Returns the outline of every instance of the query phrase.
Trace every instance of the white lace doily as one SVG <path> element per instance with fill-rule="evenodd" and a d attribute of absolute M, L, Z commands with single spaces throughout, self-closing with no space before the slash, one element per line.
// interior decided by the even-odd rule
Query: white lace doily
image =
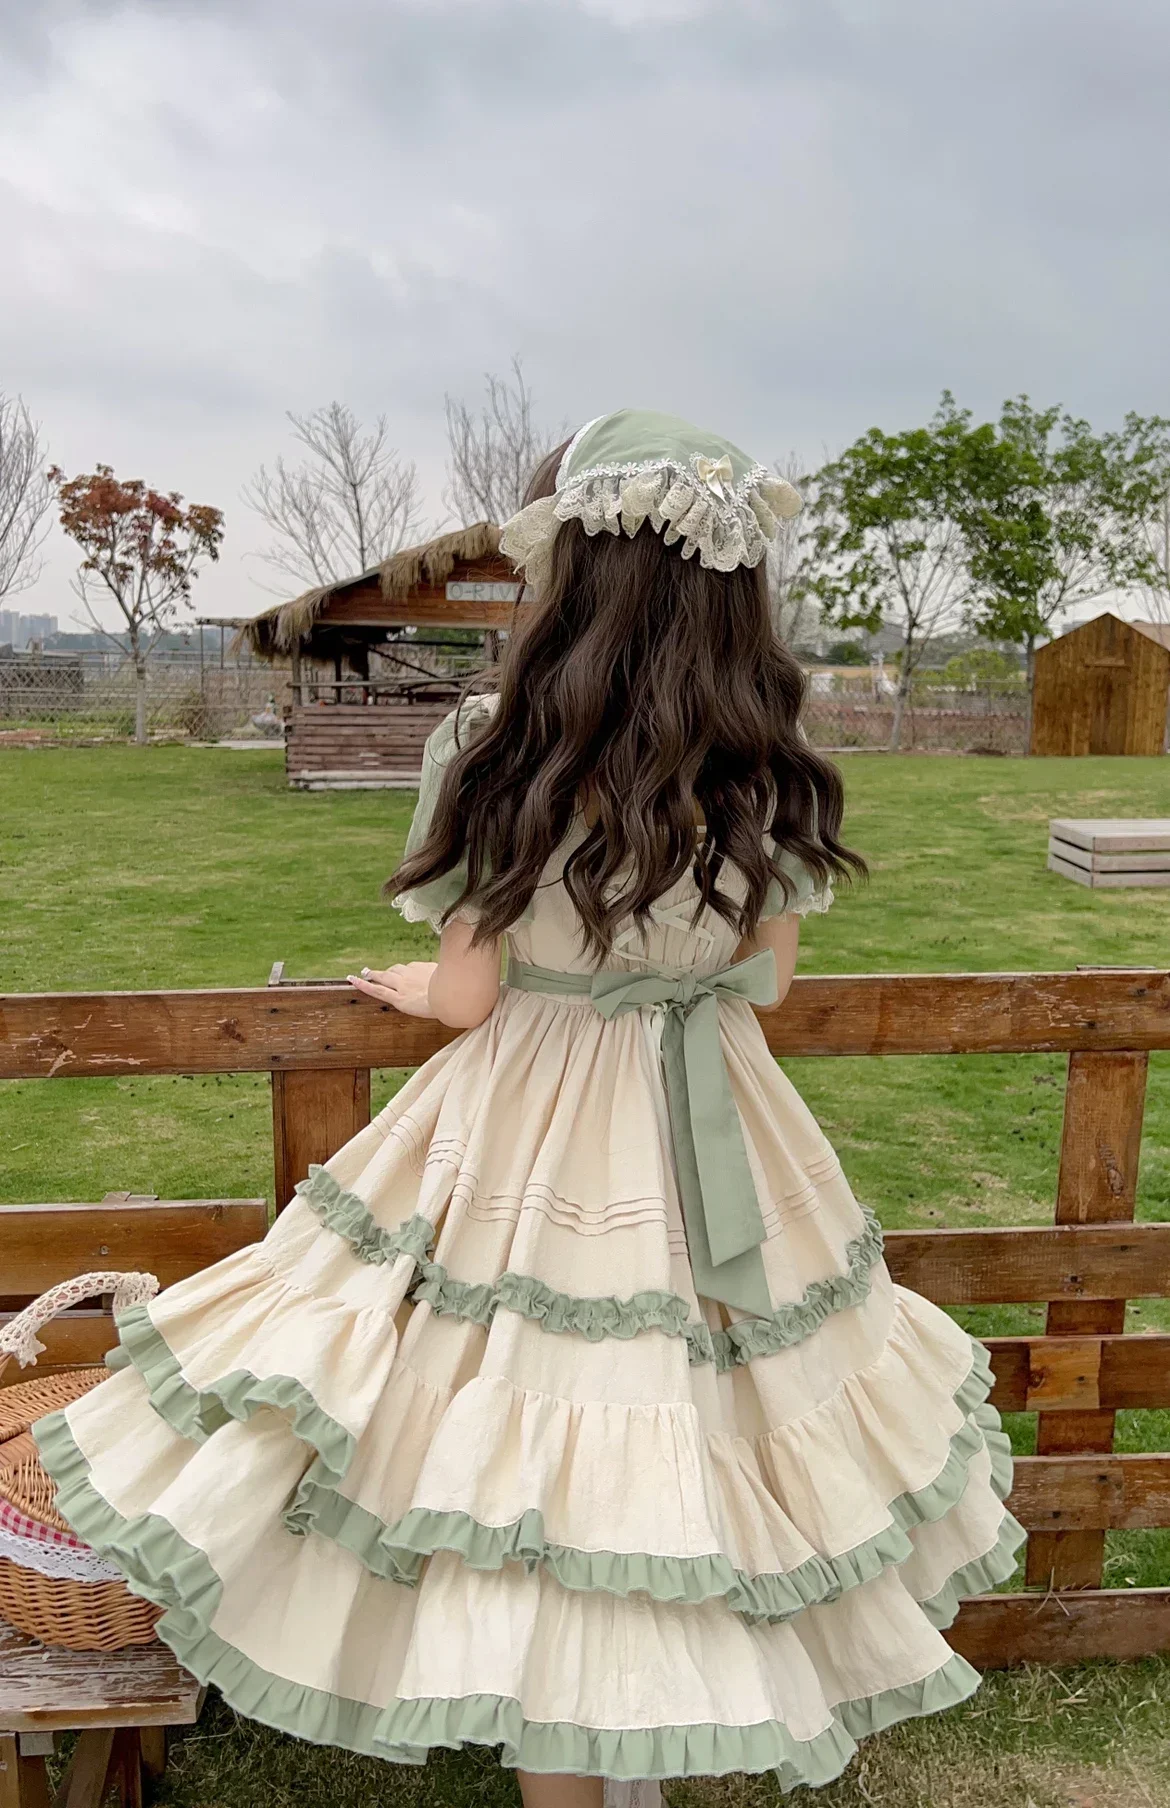
<path fill-rule="evenodd" d="M 25 1537 L 0 1527 L 0 1556 L 8 1559 L 20 1567 L 53 1579 L 66 1579 L 84 1582 L 101 1582 L 121 1580 L 121 1572 L 104 1561 L 90 1547 L 56 1545 Z"/>

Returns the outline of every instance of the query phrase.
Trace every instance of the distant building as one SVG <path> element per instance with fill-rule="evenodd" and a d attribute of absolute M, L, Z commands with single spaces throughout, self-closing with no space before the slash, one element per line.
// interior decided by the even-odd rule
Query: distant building
<path fill-rule="evenodd" d="M 10 645 L 16 650 L 26 648 L 31 640 L 42 642 L 58 632 L 58 618 L 47 614 L 27 615 L 9 609 L 0 609 L 0 644 Z"/>

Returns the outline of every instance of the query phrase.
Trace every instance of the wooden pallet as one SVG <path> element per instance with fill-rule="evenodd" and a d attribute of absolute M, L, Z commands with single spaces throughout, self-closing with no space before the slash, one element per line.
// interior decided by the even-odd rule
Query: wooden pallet
<path fill-rule="evenodd" d="M 1047 868 L 1090 888 L 1104 889 L 1137 887 L 1154 888 L 1170 885 L 1170 819 L 1051 819 Z"/>

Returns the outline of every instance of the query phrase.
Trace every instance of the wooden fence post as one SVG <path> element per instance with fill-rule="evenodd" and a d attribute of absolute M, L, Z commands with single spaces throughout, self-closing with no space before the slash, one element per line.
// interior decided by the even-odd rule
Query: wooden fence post
<path fill-rule="evenodd" d="M 275 1208 L 278 1213 L 291 1201 L 296 1183 L 307 1176 L 310 1165 L 324 1162 L 371 1121 L 371 1077 L 369 1069 L 279 1069 L 272 1073 Z"/>
<path fill-rule="evenodd" d="M 1055 1218 L 1058 1224 L 1084 1224 L 1133 1220 L 1148 1065 L 1147 1053 L 1071 1053 L 1069 1060 Z M 1105 1532 L 1100 1530 L 1073 1530 L 1062 1532 L 1032 1532 L 1026 1550 L 1026 1581 L 1054 1588 L 1099 1588 L 1102 1582 Z M 1037 1455 L 1112 1451 L 1115 1412 L 1098 1408 L 1037 1413 Z M 1124 1332 L 1126 1300 L 1057 1300 L 1048 1304 L 1046 1331 L 1051 1336 L 1095 1338 Z"/>

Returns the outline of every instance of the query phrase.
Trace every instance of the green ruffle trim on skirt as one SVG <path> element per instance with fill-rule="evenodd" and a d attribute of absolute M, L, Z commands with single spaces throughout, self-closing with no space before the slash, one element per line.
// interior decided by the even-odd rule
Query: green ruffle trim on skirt
<path fill-rule="evenodd" d="M 714 1335 L 715 1365 L 721 1372 L 779 1352 L 810 1337 L 830 1316 L 864 1302 L 870 1290 L 873 1270 L 882 1258 L 883 1240 L 881 1225 L 870 1208 L 861 1206 L 866 1228 L 847 1245 L 847 1264 L 844 1273 L 812 1282 L 798 1301 L 781 1305 L 768 1317 L 741 1320 Z"/>
<path fill-rule="evenodd" d="M 597 1729 L 564 1722 L 528 1722 L 514 1698 L 493 1695 L 402 1700 L 381 1708 L 287 1681 L 259 1667 L 211 1630 L 223 1585 L 205 1556 L 158 1515 L 124 1518 L 96 1490 L 63 1413 L 54 1413 L 33 1428 L 45 1466 L 59 1486 L 58 1506 L 80 1537 L 121 1568 L 133 1592 L 167 1609 L 156 1630 L 183 1665 L 202 1683 L 214 1683 L 235 1710 L 296 1737 L 402 1763 L 422 1763 L 432 1746 L 503 1745 L 503 1763 L 541 1773 L 666 1778 L 775 1770 L 783 1787 L 826 1783 L 839 1775 L 855 1752 L 856 1740 L 908 1718 L 941 1711 L 967 1699 L 978 1686 L 979 1674 L 956 1653 L 926 1678 L 836 1706 L 830 1726 L 809 1741 L 796 1740 L 781 1721 L 765 1721 L 742 1727 L 709 1724 L 638 1729 Z"/>
<path fill-rule="evenodd" d="M 930 1484 L 895 1498 L 887 1507 L 893 1523 L 850 1550 L 831 1557 L 816 1555 L 790 1571 L 754 1574 L 739 1570 L 722 1552 L 690 1557 L 580 1549 L 546 1540 L 543 1515 L 536 1507 L 501 1527 L 483 1524 L 464 1512 L 414 1508 L 392 1525 L 344 1495 L 321 1465 L 314 1464 L 303 1478 L 285 1517 L 286 1528 L 300 1536 L 313 1532 L 347 1547 L 372 1573 L 408 1586 L 417 1584 L 425 1559 L 439 1551 L 455 1551 L 470 1568 L 491 1571 L 513 1561 L 547 1568 L 567 1590 L 625 1595 L 643 1593 L 660 1602 L 693 1604 L 722 1596 L 730 1609 L 753 1621 L 782 1621 L 871 1580 L 912 1555 L 911 1529 L 940 1519 L 957 1504 L 966 1489 L 971 1459 L 986 1443 L 991 1460 L 992 1487 L 1002 1501 L 1011 1486 L 1010 1444 L 986 1398 L 992 1378 L 985 1349 L 972 1341 L 972 1367 L 953 1399 L 967 1419 L 952 1438 L 946 1464 Z M 1009 1513 L 995 1547 L 955 1577 L 953 1594 L 989 1589 L 1013 1574 L 1015 1551 L 1025 1534 Z M 933 1598 L 931 1619 L 947 1612 L 949 1584 Z"/>
<path fill-rule="evenodd" d="M 578 1334 L 591 1341 L 629 1339 L 650 1329 L 685 1338 L 691 1364 L 713 1363 L 722 1372 L 805 1340 L 833 1314 L 861 1303 L 870 1290 L 872 1271 L 882 1256 L 882 1231 L 874 1213 L 864 1206 L 865 1230 L 847 1246 L 847 1267 L 844 1273 L 811 1283 L 800 1300 L 780 1305 L 768 1317 L 744 1320 L 714 1334 L 705 1323 L 689 1320 L 690 1305 L 680 1296 L 666 1290 L 648 1290 L 629 1296 L 574 1296 L 552 1288 L 533 1276 L 507 1271 L 494 1282 L 475 1283 L 453 1279 L 443 1264 L 426 1259 L 436 1231 L 429 1221 L 418 1214 L 390 1232 L 379 1226 L 360 1197 L 344 1189 L 323 1167 L 315 1166 L 295 1190 L 328 1227 L 347 1240 L 358 1259 L 368 1263 L 393 1262 L 406 1253 L 418 1263 L 421 1275 L 412 1298 L 427 1302 L 435 1312 L 488 1326 L 500 1307 L 540 1323 L 547 1332 Z"/>
<path fill-rule="evenodd" d="M 579 1334 L 594 1343 L 609 1338 L 627 1340 L 647 1330 L 659 1330 L 674 1336 L 704 1335 L 707 1353 L 691 1360 L 712 1360 L 711 1335 L 704 1325 L 687 1325 L 688 1304 L 682 1297 L 665 1290 L 648 1290 L 623 1298 L 615 1296 L 575 1296 L 553 1289 L 535 1277 L 506 1270 L 495 1283 L 470 1283 L 451 1279 L 444 1265 L 426 1260 L 420 1264 L 421 1278 L 412 1297 L 427 1302 L 436 1313 L 453 1316 L 487 1326 L 499 1307 L 536 1321 L 548 1332 Z"/>
<path fill-rule="evenodd" d="M 626 1298 L 572 1296 L 553 1289 L 533 1277 L 507 1271 L 494 1283 L 471 1283 L 451 1279 L 442 1263 L 423 1261 L 414 1299 L 427 1301 L 435 1312 L 487 1325 L 500 1307 L 540 1322 L 545 1331 L 578 1333 L 595 1342 L 609 1337 L 625 1339 L 651 1329 L 686 1338 L 692 1365 L 712 1362 L 722 1372 L 799 1343 L 814 1333 L 832 1314 L 862 1303 L 870 1289 L 873 1269 L 882 1257 L 881 1224 L 865 1206 L 866 1229 L 847 1246 L 848 1263 L 845 1272 L 811 1283 L 800 1300 L 779 1305 L 767 1318 L 746 1319 L 714 1334 L 704 1322 L 688 1322 L 689 1305 L 680 1295 L 649 1290 Z"/>
<path fill-rule="evenodd" d="M 911 1528 L 942 1518 L 962 1498 L 972 1457 L 986 1444 L 990 1458 L 992 1486 L 1001 1500 L 1011 1491 L 1011 1445 L 987 1396 L 993 1381 L 986 1349 L 972 1339 L 972 1367 L 952 1398 L 966 1420 L 952 1437 L 946 1463 L 931 1483 L 895 1498 L 887 1507 L 893 1523 L 852 1549 L 831 1557 L 816 1555 L 789 1572 L 748 1574 L 720 1552 L 691 1557 L 586 1550 L 547 1541 L 542 1513 L 533 1507 L 511 1524 L 490 1527 L 463 1513 L 414 1508 L 392 1525 L 346 1497 L 339 1488 L 354 1454 L 354 1436 L 322 1410 L 302 1383 L 289 1376 L 259 1377 L 240 1369 L 198 1390 L 182 1376 L 180 1363 L 153 1322 L 146 1304 L 118 1315 L 122 1365 L 129 1360 L 144 1380 L 153 1407 L 177 1433 L 198 1444 L 232 1420 L 244 1421 L 264 1406 L 286 1413 L 297 1436 L 317 1452 L 285 1515 L 285 1525 L 298 1536 L 313 1531 L 350 1549 L 372 1573 L 413 1587 L 426 1558 L 440 1550 L 456 1551 L 470 1567 L 493 1571 L 512 1561 L 546 1566 L 566 1589 L 629 1595 L 642 1592 L 659 1601 L 693 1603 L 719 1597 L 749 1620 L 781 1621 L 868 1581 L 912 1555 Z M 992 1587 L 1012 1573 L 1014 1552 L 1024 1534 L 1009 1514 L 994 1549 L 935 1597 L 931 1617 L 946 1614 L 952 1595 Z"/>
<path fill-rule="evenodd" d="M 380 1227 L 358 1195 L 341 1187 L 328 1170 L 317 1164 L 311 1164 L 308 1179 L 298 1182 L 294 1191 L 307 1202 L 324 1224 L 348 1242 L 359 1260 L 371 1264 L 391 1263 L 407 1254 L 417 1262 L 423 1260 L 434 1239 L 434 1226 L 419 1213 L 389 1231 Z"/>
<path fill-rule="evenodd" d="M 323 1411 L 306 1387 L 293 1377 L 280 1375 L 260 1378 L 246 1370 L 237 1370 L 198 1390 L 184 1378 L 177 1358 L 151 1319 L 148 1305 L 138 1305 L 119 1314 L 116 1322 L 121 1349 L 111 1367 L 133 1365 L 146 1385 L 152 1407 L 177 1433 L 199 1444 L 231 1421 L 245 1421 L 261 1408 L 272 1407 L 288 1415 L 297 1437 L 317 1451 L 322 1471 L 337 1480 L 345 1474 L 352 1460 L 355 1441 L 352 1433 Z"/>
<path fill-rule="evenodd" d="M 988 1552 L 972 1560 L 953 1573 L 935 1595 L 918 1604 L 936 1630 L 944 1631 L 956 1618 L 963 1597 L 983 1594 L 999 1586 L 1012 1576 L 1017 1566 L 1018 1553 L 1028 1537 L 1026 1531 L 1010 1512 L 1005 1511 L 996 1542 Z"/>

